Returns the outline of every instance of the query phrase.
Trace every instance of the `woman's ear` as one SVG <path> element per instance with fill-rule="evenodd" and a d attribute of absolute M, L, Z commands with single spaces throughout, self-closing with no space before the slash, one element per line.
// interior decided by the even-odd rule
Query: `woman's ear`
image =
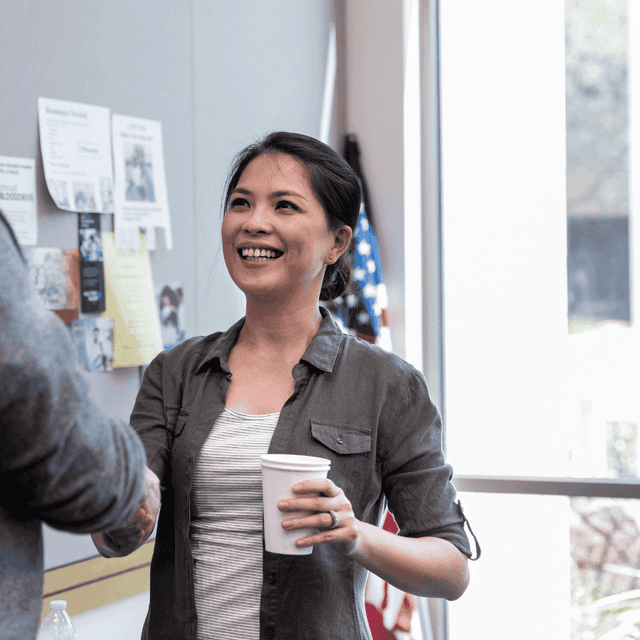
<path fill-rule="evenodd" d="M 334 233 L 334 242 L 332 248 L 332 254 L 336 261 L 348 248 L 350 244 L 352 236 L 352 230 L 348 225 L 344 225 L 341 229 Z"/>

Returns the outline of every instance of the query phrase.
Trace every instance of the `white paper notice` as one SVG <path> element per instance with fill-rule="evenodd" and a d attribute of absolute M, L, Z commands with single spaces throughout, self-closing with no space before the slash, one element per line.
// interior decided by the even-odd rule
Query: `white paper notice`
<path fill-rule="evenodd" d="M 40 138 L 44 171 L 47 187 L 57 207 L 68 211 L 108 213 L 114 212 L 109 108 L 51 99 L 39 98 L 38 103 Z"/>
<path fill-rule="evenodd" d="M 165 172 L 161 122 L 112 114 L 112 126 L 115 180 L 115 226 L 116 249 L 134 248 L 127 244 L 125 228 L 146 229 L 149 237 L 157 226 L 164 228 L 167 248 L 172 250 L 172 239 Z"/>
<path fill-rule="evenodd" d="M 0 156 L 0 208 L 8 219 L 21 245 L 37 245 L 37 219 L 35 185 L 35 161 L 31 159 L 8 157 Z"/>

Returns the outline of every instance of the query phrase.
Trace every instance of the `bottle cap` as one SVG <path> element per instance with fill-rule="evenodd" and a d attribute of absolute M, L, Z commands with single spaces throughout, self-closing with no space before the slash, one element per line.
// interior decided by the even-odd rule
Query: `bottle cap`
<path fill-rule="evenodd" d="M 53 610 L 61 610 L 66 609 L 67 605 L 67 601 L 65 600 L 54 600 L 50 602 L 50 608 Z"/>

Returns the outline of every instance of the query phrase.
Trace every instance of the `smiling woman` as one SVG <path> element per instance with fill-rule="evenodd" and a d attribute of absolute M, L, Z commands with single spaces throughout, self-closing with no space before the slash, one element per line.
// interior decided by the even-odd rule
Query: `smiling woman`
<path fill-rule="evenodd" d="M 289 213 L 296 212 L 301 205 L 320 205 L 329 229 L 333 234 L 346 225 L 353 232 L 356 228 L 361 199 L 361 189 L 357 178 L 346 161 L 324 144 L 306 136 L 284 132 L 276 132 L 244 150 L 238 156 L 229 173 L 223 207 L 226 215 L 235 199 L 244 195 L 240 179 L 245 177 L 245 169 L 257 158 L 274 161 L 283 161 L 289 164 L 280 175 L 283 189 L 272 194 L 280 203 L 273 203 L 282 213 L 288 209 Z M 355 248 L 354 243 L 346 242 L 347 248 L 340 260 L 336 254 L 333 260 L 327 263 L 319 300 L 332 300 L 342 294 L 347 287 L 351 278 L 352 258 Z M 285 177 L 294 180 L 299 187 L 298 192 L 291 183 L 287 189 Z M 305 193 L 312 196 L 309 200 L 304 201 Z"/>
<path fill-rule="evenodd" d="M 191 339 L 159 355 L 147 369 L 131 420 L 146 446 L 148 464 L 164 486 L 151 574 L 150 607 L 142 639 L 264 638 L 362 640 L 369 638 L 363 592 L 368 569 L 408 593 L 456 599 L 465 591 L 468 580 L 466 557 L 472 554 L 441 447 L 442 426 L 421 374 L 399 357 L 342 333 L 319 301 L 337 298 L 349 284 L 353 233 L 358 217 L 361 195 L 359 183 L 349 166 L 331 148 L 307 136 L 283 132 L 272 134 L 241 153 L 229 175 L 221 230 L 224 259 L 232 279 L 247 297 L 246 316 L 225 332 Z M 311 455 L 332 461 L 328 479 L 302 482 L 292 488 L 292 497 L 279 503 L 284 530 L 314 529 L 296 542 L 299 547 L 314 547 L 310 555 L 289 556 L 267 552 L 264 547 L 260 455 L 267 453 Z M 125 537 L 113 531 L 99 538 L 98 547 L 105 555 L 132 550 Z M 395 537 L 379 528 L 388 503 L 401 534 Z"/>
<path fill-rule="evenodd" d="M 231 277 L 247 297 L 247 306 L 287 305 L 290 298 L 295 298 L 297 302 L 316 307 L 327 266 L 337 262 L 349 247 L 354 227 L 344 224 L 331 231 L 324 209 L 311 186 L 308 170 L 302 162 L 288 155 L 277 153 L 259 155 L 245 167 L 230 195 L 228 208 L 222 224 L 222 238 L 225 261 Z"/>

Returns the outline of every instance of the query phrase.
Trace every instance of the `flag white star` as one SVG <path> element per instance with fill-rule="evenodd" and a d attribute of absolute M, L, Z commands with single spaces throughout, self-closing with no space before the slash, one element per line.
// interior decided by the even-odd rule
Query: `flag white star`
<path fill-rule="evenodd" d="M 375 260 L 369 259 L 366 264 L 368 272 L 372 275 L 376 270 Z"/>
<path fill-rule="evenodd" d="M 362 217 L 360 223 L 362 230 L 365 232 L 369 230 L 369 225 L 368 220 L 364 217 Z"/>
<path fill-rule="evenodd" d="M 370 255 L 371 250 L 371 246 L 366 240 L 362 239 L 358 245 L 358 252 L 362 255 L 366 255 L 366 256 Z"/>
<path fill-rule="evenodd" d="M 365 279 L 366 272 L 364 269 L 358 268 L 354 268 L 353 272 L 353 276 L 356 280 L 361 281 Z"/>
<path fill-rule="evenodd" d="M 376 295 L 376 291 L 377 291 L 376 287 L 372 283 L 368 283 L 363 289 L 363 295 L 367 298 L 374 298 Z"/>

